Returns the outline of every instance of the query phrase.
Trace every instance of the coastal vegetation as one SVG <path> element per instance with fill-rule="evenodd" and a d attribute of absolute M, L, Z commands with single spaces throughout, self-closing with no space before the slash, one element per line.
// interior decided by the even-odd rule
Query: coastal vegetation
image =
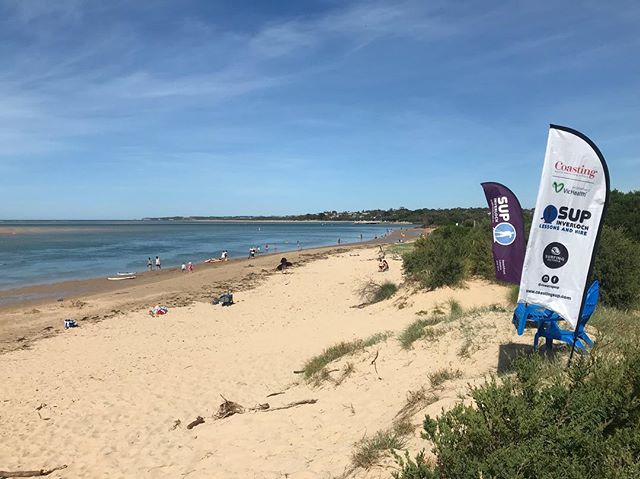
<path fill-rule="evenodd" d="M 371 346 L 386 340 L 390 337 L 391 333 L 386 332 L 375 334 L 365 339 L 359 339 L 347 342 L 341 342 L 327 348 L 320 354 L 309 359 L 305 364 L 303 368 L 304 376 L 307 380 L 311 380 L 315 376 L 320 373 L 327 365 L 336 360 L 363 350 Z"/>
<path fill-rule="evenodd" d="M 589 477 L 622 478 L 640 477 L 640 404 L 637 399 L 640 388 L 640 328 L 638 315 L 609 308 L 599 308 L 593 320 L 598 330 L 597 343 L 590 355 L 577 356 L 570 368 L 566 368 L 566 355 L 551 360 L 537 354 L 515 359 L 512 373 L 499 381 L 494 378 L 471 390 L 471 402 L 460 403 L 437 418 L 426 417 L 423 424 L 423 438 L 429 441 L 435 458 L 427 461 L 423 450 L 415 456 L 396 457 L 400 470 L 393 475 L 398 479 L 464 478 L 493 477 L 498 478 L 527 477 L 550 478 L 560 477 L 575 478 Z"/>
<path fill-rule="evenodd" d="M 561 349 L 551 358 L 536 354 L 521 356 L 512 363 L 510 373 L 500 379 L 493 378 L 470 390 L 470 400 L 459 403 L 438 417 L 424 418 L 422 437 L 428 441 L 434 457 L 427 459 L 424 450 L 415 455 L 395 455 L 399 470 L 392 475 L 397 479 L 492 478 L 530 477 L 545 478 L 565 477 L 569 479 L 587 477 L 622 478 L 640 477 L 640 403 L 637 398 L 640 387 L 640 315 L 637 310 L 640 293 L 640 239 L 637 228 L 640 223 L 640 192 L 622 193 L 614 191 L 595 262 L 593 276 L 602 282 L 602 301 L 589 323 L 596 329 L 596 343 L 589 355 L 576 355 L 571 366 L 567 367 L 568 350 Z M 414 250 L 404 255 L 406 275 L 426 287 L 454 286 L 470 276 L 492 278 L 492 274 L 483 273 L 483 255 L 490 258 L 490 249 L 482 247 L 470 248 L 473 228 L 445 227 L 416 242 Z M 456 374 L 454 370 L 432 372 L 430 379 L 432 388 Z M 459 352 L 462 357 L 467 357 L 469 348 L 465 342 Z M 516 301 L 517 288 L 510 288 L 509 300 Z M 439 251 L 444 258 L 434 260 L 426 257 Z M 448 274 L 443 265 L 448 259 L 454 267 Z"/>
<path fill-rule="evenodd" d="M 362 286 L 358 292 L 364 301 L 363 305 L 368 305 L 377 303 L 388 299 L 395 295 L 398 290 L 398 287 L 394 282 L 386 281 L 380 284 L 372 281 Z"/>
<path fill-rule="evenodd" d="M 414 248 L 403 254 L 403 268 L 408 278 L 425 288 L 430 290 L 445 286 L 459 286 L 463 281 L 472 277 L 480 277 L 490 281 L 496 281 L 492 256 L 492 236 L 490 224 L 486 219 L 473 226 L 461 226 L 447 225 L 438 228 L 426 237 L 422 237 L 414 243 Z M 637 230 L 640 223 L 640 207 L 632 209 L 640 200 L 640 192 L 622 193 L 614 190 L 611 198 L 609 211 L 605 219 L 593 272 L 593 278 L 599 279 L 602 284 L 601 297 L 604 304 L 618 308 L 626 309 L 638 307 L 640 298 L 640 235 Z"/>

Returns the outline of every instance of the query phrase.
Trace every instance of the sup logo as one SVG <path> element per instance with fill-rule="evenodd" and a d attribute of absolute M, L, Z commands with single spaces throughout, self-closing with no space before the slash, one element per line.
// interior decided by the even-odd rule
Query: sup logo
<path fill-rule="evenodd" d="M 516 237 L 516 231 L 514 226 L 507 222 L 503 222 L 498 224 L 494 227 L 493 232 L 494 242 L 495 242 L 503 246 L 509 246 L 515 241 Z"/>
<path fill-rule="evenodd" d="M 562 244 L 558 242 L 552 242 L 546 246 L 543 252 L 543 262 L 547 267 L 551 269 L 555 269 L 560 268 L 566 264 L 569 258 L 568 249 Z"/>
<path fill-rule="evenodd" d="M 564 221 L 565 220 L 572 222 L 581 224 L 590 219 L 592 215 L 590 211 L 567 207 L 566 205 L 559 208 L 553 205 L 548 205 L 543 212 L 543 221 L 548 224 L 553 223 L 556 219 Z"/>

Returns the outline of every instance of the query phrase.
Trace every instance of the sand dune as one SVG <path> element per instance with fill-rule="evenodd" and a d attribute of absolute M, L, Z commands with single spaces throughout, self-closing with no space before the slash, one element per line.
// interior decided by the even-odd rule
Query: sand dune
<path fill-rule="evenodd" d="M 329 380 L 315 387 L 293 371 L 301 369 L 305 361 L 333 344 L 387 331 L 395 334 L 416 318 L 416 313 L 448 308 L 445 301 L 455 297 L 465 308 L 504 303 L 505 289 L 475 280 L 464 289 L 412 293 L 406 286 L 392 299 L 357 309 L 359 288 L 368 281 L 402 281 L 400 260 L 391 258 L 391 271 L 378 274 L 375 247 L 331 255 L 292 269 L 288 274 L 273 274 L 252 289 L 235 294 L 236 304 L 227 308 L 202 302 L 170 309 L 166 316 L 153 318 L 144 310 L 115 315 L 99 323 L 83 323 L 80 327 L 34 343 L 31 348 L 4 353 L 0 366 L 3 384 L 0 396 L 0 471 L 49 468 L 66 464 L 67 469 L 50 474 L 52 478 L 184 477 L 195 478 L 334 478 L 347 473 L 355 477 L 389 477 L 390 460 L 384 458 L 368 471 L 352 467 L 351 456 L 355 442 L 390 426 L 407 401 L 408 392 L 424 388 L 439 399 L 408 417 L 417 426 L 426 412 L 433 414 L 454 403 L 467 386 L 495 370 L 507 344 L 530 344 L 530 338 L 517 338 L 509 322 L 510 313 L 487 311 L 436 326 L 441 330 L 437 339 L 417 341 L 412 350 L 402 350 L 395 336 L 332 364 L 332 377 L 338 378 L 348 362 L 354 371 L 338 385 Z M 303 399 L 317 399 L 317 403 L 273 411 L 249 412 L 218 420 L 214 417 L 223 396 L 247 407 L 268 403 L 273 408 Z M 433 389 L 428 374 L 444 368 L 461 371 L 461 376 Z M 414 451 L 423 446 L 417 429 L 406 446 Z M 206 422 L 188 431 L 186 425 L 200 415 Z"/>

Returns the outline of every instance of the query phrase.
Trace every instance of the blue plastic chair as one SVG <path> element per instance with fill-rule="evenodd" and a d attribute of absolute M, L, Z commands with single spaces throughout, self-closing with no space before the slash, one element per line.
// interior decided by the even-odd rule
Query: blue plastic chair
<path fill-rule="evenodd" d="M 593 342 L 586 332 L 584 328 L 587 322 L 595 311 L 599 298 L 599 283 L 596 279 L 591 285 L 587 293 L 581 317 L 579 319 L 575 333 L 574 331 L 560 328 L 559 323 L 561 319 L 556 313 L 552 314 L 549 319 L 540 323 L 534 339 L 534 349 L 537 349 L 540 336 L 545 338 L 545 345 L 547 349 L 551 349 L 553 345 L 553 340 L 558 340 L 566 343 L 570 345 L 575 345 L 576 349 L 586 350 L 586 346 L 593 347 Z"/>
<path fill-rule="evenodd" d="M 536 349 L 540 337 L 545 337 L 547 348 L 551 349 L 554 339 L 570 344 L 574 344 L 574 332 L 560 328 L 557 323 L 563 319 L 558 314 L 551 310 L 535 304 L 530 304 L 518 303 L 514 312 L 512 320 L 517 329 L 518 335 L 522 335 L 527 322 L 532 323 L 538 330 L 534 339 L 534 349 Z M 585 332 L 584 327 L 596 308 L 599 297 L 599 283 L 596 279 L 591 285 L 587 293 L 584 306 L 575 337 L 575 346 L 579 349 L 586 350 L 584 342 L 592 348 L 593 342 Z"/>

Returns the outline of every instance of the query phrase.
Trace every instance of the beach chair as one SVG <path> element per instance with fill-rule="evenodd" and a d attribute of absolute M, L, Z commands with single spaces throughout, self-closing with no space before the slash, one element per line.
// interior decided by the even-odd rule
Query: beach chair
<path fill-rule="evenodd" d="M 560 328 L 559 323 L 562 319 L 555 313 L 551 314 L 549 319 L 540 322 L 537 332 L 534 339 L 534 349 L 537 349 L 540 336 L 544 337 L 546 342 L 545 345 L 547 349 L 551 349 L 553 345 L 553 340 L 558 340 L 573 346 L 575 340 L 575 348 L 582 350 L 586 350 L 586 346 L 593 347 L 593 342 L 586 332 L 584 328 L 587 322 L 590 318 L 595 310 L 599 299 L 599 283 L 596 279 L 591 285 L 585 297 L 585 302 L 581 316 L 579 319 L 576 331 L 564 329 Z"/>
<path fill-rule="evenodd" d="M 538 329 L 534 339 L 534 349 L 536 349 L 540 337 L 545 337 L 547 348 L 551 349 L 554 338 L 572 345 L 574 341 L 574 331 L 562 329 L 558 324 L 562 319 L 556 312 L 538 305 L 530 304 L 518 303 L 514 312 L 512 320 L 517 329 L 518 335 L 522 335 L 528 322 Z M 596 279 L 590 287 L 585 298 L 585 303 L 581 317 L 578 324 L 578 329 L 575 336 L 576 340 L 576 348 L 584 350 L 585 348 L 584 342 L 592 348 L 593 343 L 584 330 L 584 326 L 593 313 L 597 304 L 599 297 L 599 283 Z"/>

